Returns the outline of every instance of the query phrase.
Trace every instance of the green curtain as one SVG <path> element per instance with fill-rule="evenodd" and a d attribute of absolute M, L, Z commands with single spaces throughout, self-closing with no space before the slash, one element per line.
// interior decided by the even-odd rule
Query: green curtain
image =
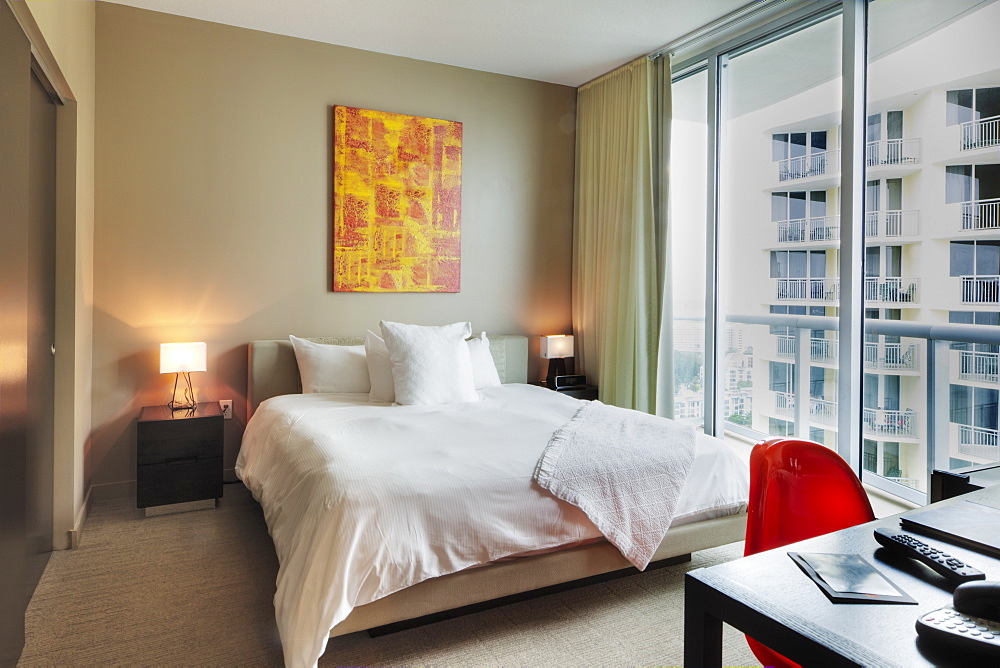
<path fill-rule="evenodd" d="M 578 362 L 600 389 L 600 399 L 606 403 L 651 412 L 657 411 L 657 375 L 670 372 L 669 354 L 661 361 L 666 248 L 666 173 L 662 167 L 668 146 L 670 62 L 664 57 L 653 61 L 643 57 L 580 88 L 577 97 L 577 153 L 574 226 L 573 313 Z"/>

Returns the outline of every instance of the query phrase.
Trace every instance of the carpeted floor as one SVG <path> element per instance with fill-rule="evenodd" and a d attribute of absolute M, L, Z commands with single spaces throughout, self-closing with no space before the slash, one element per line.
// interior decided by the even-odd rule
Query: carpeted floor
<path fill-rule="evenodd" d="M 278 564 L 260 509 L 242 484 L 225 487 L 225 496 L 218 508 L 144 519 L 129 499 L 95 504 L 77 550 L 54 552 L 28 609 L 26 644 L 19 665 L 241 666 L 282 664 L 271 601 Z M 332 639 L 319 665 L 681 665 L 683 657 L 683 572 L 733 559 L 741 555 L 742 543 L 696 553 L 690 563 L 551 595 L 377 638 L 360 633 Z M 755 662 L 740 633 L 725 627 L 724 664 L 749 666 Z"/>

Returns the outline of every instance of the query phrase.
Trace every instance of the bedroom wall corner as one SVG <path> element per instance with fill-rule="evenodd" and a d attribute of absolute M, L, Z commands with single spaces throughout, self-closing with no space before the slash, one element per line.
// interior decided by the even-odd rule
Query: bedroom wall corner
<path fill-rule="evenodd" d="M 529 335 L 532 345 L 529 374 L 539 378 L 537 334 L 571 332 L 570 281 L 573 191 L 575 89 L 216 24 L 103 2 L 97 4 L 97 120 L 93 378 L 93 477 L 95 496 L 128 490 L 135 476 L 135 419 L 141 406 L 167 402 L 173 379 L 157 374 L 158 343 L 173 341 L 207 341 L 209 350 L 208 372 L 193 375 L 199 400 L 234 399 L 235 417 L 226 423 L 225 469 L 232 469 L 244 426 L 248 341 L 288 336 L 359 336 L 383 319 L 432 325 L 470 319 L 476 331 Z M 330 292 L 332 193 L 332 106 L 341 104 L 464 122 L 463 172 L 462 288 L 459 294 L 370 294 Z"/>
<path fill-rule="evenodd" d="M 91 434 L 91 391 L 93 335 L 93 266 L 96 90 L 95 77 L 96 3 L 70 0 L 52 0 L 48 2 L 12 3 L 24 6 L 40 34 L 40 38 L 51 54 L 74 96 L 57 110 L 57 228 L 56 251 L 56 380 L 55 389 L 56 419 L 54 435 L 53 547 L 67 550 L 77 540 L 87 513 L 90 471 L 87 465 Z"/>

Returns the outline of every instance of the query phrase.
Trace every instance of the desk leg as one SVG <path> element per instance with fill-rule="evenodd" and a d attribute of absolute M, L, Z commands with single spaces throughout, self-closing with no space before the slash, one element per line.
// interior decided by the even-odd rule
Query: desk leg
<path fill-rule="evenodd" d="M 685 613 L 684 632 L 684 666 L 689 667 L 722 666 L 722 621 L 711 614 L 704 606 L 706 598 L 705 586 L 700 581 L 685 575 L 685 600 L 684 609 Z"/>

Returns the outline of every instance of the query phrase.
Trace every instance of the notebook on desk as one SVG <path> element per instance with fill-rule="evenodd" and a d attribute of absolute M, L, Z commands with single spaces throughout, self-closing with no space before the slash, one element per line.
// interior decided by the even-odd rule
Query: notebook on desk
<path fill-rule="evenodd" d="M 966 500 L 955 503 L 913 511 L 902 515 L 900 524 L 903 529 L 936 538 L 991 555 L 1000 559 L 1000 509 Z"/>

